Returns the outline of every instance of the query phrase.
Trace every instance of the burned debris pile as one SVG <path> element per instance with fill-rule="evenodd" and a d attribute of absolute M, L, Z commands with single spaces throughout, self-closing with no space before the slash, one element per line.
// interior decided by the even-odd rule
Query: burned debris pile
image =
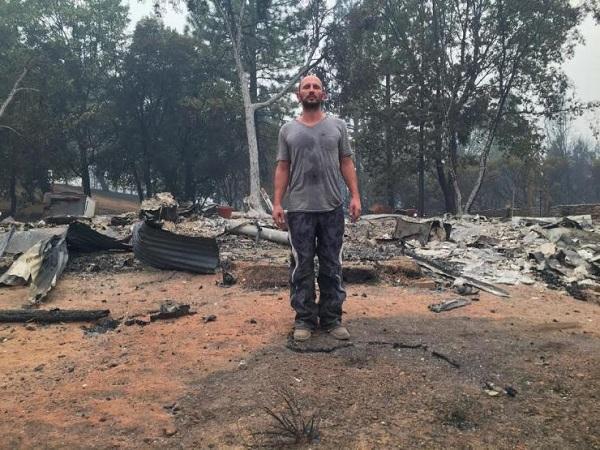
<path fill-rule="evenodd" d="M 442 219 L 419 220 L 390 215 L 365 216 L 357 225 L 349 227 L 350 237 L 346 255 L 352 258 L 375 260 L 389 258 L 390 253 L 399 252 L 411 257 L 425 269 L 445 279 L 452 280 L 457 292 L 474 287 L 502 296 L 508 295 L 499 285 L 512 285 L 542 283 L 553 289 L 563 289 L 576 298 L 597 302 L 600 298 L 600 228 L 595 227 L 590 216 L 577 216 L 557 218 L 538 218 L 516 217 L 507 220 L 490 219 L 480 216 L 446 217 Z M 422 223 L 421 229 L 414 223 Z"/>
<path fill-rule="evenodd" d="M 177 270 L 203 274 L 215 273 L 221 269 L 236 278 L 244 286 L 255 290 L 287 286 L 288 232 L 277 229 L 270 218 L 254 214 L 245 215 L 217 205 L 179 205 L 169 193 L 161 193 L 142 204 L 140 211 L 114 216 L 52 216 L 51 224 L 44 220 L 34 224 L 16 222 L 10 218 L 0 222 L 0 286 L 29 285 L 28 306 L 40 304 L 64 271 L 83 273 L 136 270 L 146 265 L 165 270 Z M 347 223 L 344 250 L 345 267 L 344 278 L 348 283 L 373 283 L 381 280 L 401 284 L 412 278 L 419 278 L 423 271 L 461 296 L 475 295 L 482 290 L 504 298 L 510 294 L 499 285 L 542 284 L 554 289 L 561 289 L 578 299 L 597 302 L 600 297 L 600 233 L 589 216 L 554 218 L 515 217 L 506 220 L 472 216 L 419 219 L 393 214 L 366 215 L 356 224 Z M 443 311 L 469 304 L 459 298 L 432 307 L 432 311 Z M 271 273 L 269 283 L 258 281 L 257 273 Z"/>
<path fill-rule="evenodd" d="M 136 261 L 162 269 L 182 270 L 197 273 L 214 273 L 219 265 L 219 249 L 215 236 L 200 236 L 198 232 L 198 224 L 185 228 L 183 233 L 168 231 L 177 227 L 170 219 L 179 220 L 176 203 L 169 194 L 158 194 L 153 200 L 143 204 L 139 215 L 125 214 L 113 217 L 101 216 L 90 217 L 66 215 L 62 216 L 53 215 L 50 222 L 43 220 L 34 224 L 17 222 L 9 218 L 0 222 L 0 286 L 30 285 L 27 307 L 38 306 L 64 271 L 96 272 L 108 270 L 125 270 L 136 266 Z M 201 226 L 204 233 L 210 227 Z M 223 232 L 224 227 L 220 227 L 217 234 Z M 72 255 L 71 265 L 66 266 Z M 53 226 L 61 222 L 63 226 Z"/>

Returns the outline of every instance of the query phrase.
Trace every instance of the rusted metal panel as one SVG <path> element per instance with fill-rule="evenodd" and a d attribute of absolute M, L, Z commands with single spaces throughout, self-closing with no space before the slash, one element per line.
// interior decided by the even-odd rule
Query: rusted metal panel
<path fill-rule="evenodd" d="M 157 268 L 187 271 L 197 273 L 214 273 L 219 265 L 219 249 L 215 238 L 185 236 L 163 230 L 156 225 L 145 222 L 141 222 L 134 226 L 132 241 L 135 256 L 144 263 Z"/>

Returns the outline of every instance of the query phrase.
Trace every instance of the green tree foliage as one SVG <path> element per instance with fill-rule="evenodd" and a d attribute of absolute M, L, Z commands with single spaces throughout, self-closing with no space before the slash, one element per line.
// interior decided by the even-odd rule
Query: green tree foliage
<path fill-rule="evenodd" d="M 278 129 L 283 120 L 294 114 L 295 103 L 286 97 L 298 68 L 311 66 L 315 56 L 324 63 L 315 69 L 324 79 L 331 98 L 327 107 L 346 119 L 351 126 L 364 204 L 379 202 L 391 206 L 457 212 L 510 206 L 533 207 L 552 204 L 600 200 L 600 166 L 597 147 L 576 138 L 567 130 L 571 112 L 579 106 L 566 98 L 568 83 L 560 67 L 580 39 L 576 29 L 586 15 L 600 10 L 595 0 L 576 3 L 565 0 L 339 0 L 331 11 L 323 1 L 219 0 L 178 1 L 189 8 L 189 25 L 183 34 L 167 28 L 158 17 L 144 19 L 127 35 L 127 9 L 120 0 L 3 0 L 0 5 L 0 192 L 9 199 L 13 214 L 19 202 L 30 201 L 47 189 L 52 179 L 79 179 L 88 193 L 94 177 L 105 187 L 135 189 L 141 199 L 165 189 L 186 200 L 213 199 L 241 207 L 249 186 L 270 185 Z M 556 119 L 543 129 L 540 117 Z M 313 53 L 314 45 L 324 38 L 328 40 Z M 256 122 L 255 152 L 250 151 Z"/>
<path fill-rule="evenodd" d="M 43 56 L 33 44 L 29 31 L 32 23 L 37 23 L 41 18 L 41 11 L 38 4 L 22 0 L 12 0 L 0 3 L 0 94 L 0 189 L 10 200 L 9 214 L 15 214 L 19 195 L 31 200 L 36 193 L 46 189 L 48 185 L 48 169 L 62 167 L 61 161 L 56 152 L 57 142 L 60 138 L 59 131 L 51 119 L 51 109 L 45 93 L 47 87 L 50 83 Z"/>
<path fill-rule="evenodd" d="M 356 122 L 361 141 L 373 144 L 368 151 L 377 153 L 371 165 L 380 176 L 387 192 L 400 185 L 392 178 L 403 179 L 407 176 L 401 169 L 397 171 L 392 162 L 396 161 L 413 173 L 422 154 L 436 175 L 445 199 L 446 210 L 460 213 L 476 205 L 491 154 L 496 145 L 507 145 L 506 140 L 498 139 L 503 134 L 510 135 L 510 129 L 523 132 L 523 139 L 527 139 L 537 119 L 530 114 L 543 114 L 564 105 L 567 83 L 560 66 L 580 40 L 576 29 L 586 13 L 586 6 L 575 6 L 567 0 L 550 0 L 546 2 L 514 0 L 432 0 L 424 2 L 412 0 L 366 0 L 348 3 L 348 13 L 338 27 L 330 61 L 339 79 L 341 111 Z M 418 162 L 408 166 L 385 143 L 391 127 L 403 127 L 405 132 L 393 138 L 398 152 Z M 475 163 L 478 167 L 475 177 L 467 177 L 468 167 Z M 517 116 L 528 124 L 516 126 Z"/>
<path fill-rule="evenodd" d="M 64 135 L 72 172 L 81 178 L 84 192 L 90 194 L 90 167 L 95 164 L 96 157 L 110 137 L 108 126 L 109 97 L 108 92 L 114 78 L 125 41 L 124 31 L 128 21 L 126 9 L 119 0 L 88 0 L 84 2 L 31 0 L 29 6 L 40 10 L 40 20 L 29 24 L 27 31 L 29 44 L 38 51 L 53 80 L 46 93 Z"/>
<path fill-rule="evenodd" d="M 223 187 L 228 178 L 243 179 L 244 169 L 235 150 L 240 147 L 242 122 L 239 110 L 240 105 L 230 84 L 218 75 L 221 65 L 212 56 L 207 45 L 197 45 L 197 41 L 167 28 L 157 19 L 146 19 L 138 23 L 130 46 L 125 56 L 115 100 L 116 127 L 120 135 L 112 150 L 123 157 L 105 159 L 112 164 L 105 167 L 115 181 L 121 178 L 136 184 L 140 197 L 152 195 L 155 191 L 168 190 L 178 197 L 192 200 L 199 196 L 232 191 Z M 236 191 L 226 199 L 232 201 Z"/>
<path fill-rule="evenodd" d="M 212 1 L 192 0 L 187 2 L 200 42 L 216 42 L 216 49 L 227 52 L 238 79 L 238 84 L 243 104 L 249 161 L 249 188 L 248 204 L 252 209 L 263 210 L 260 195 L 261 181 L 259 141 L 256 124 L 261 109 L 271 106 L 286 94 L 306 71 L 316 64 L 313 60 L 322 38 L 322 27 L 327 14 L 324 0 L 311 0 L 307 2 L 251 0 L 216 0 Z M 299 65 L 291 79 L 286 72 Z M 288 82 L 282 86 L 280 81 L 285 78 Z M 224 48 L 220 42 L 228 42 Z"/>

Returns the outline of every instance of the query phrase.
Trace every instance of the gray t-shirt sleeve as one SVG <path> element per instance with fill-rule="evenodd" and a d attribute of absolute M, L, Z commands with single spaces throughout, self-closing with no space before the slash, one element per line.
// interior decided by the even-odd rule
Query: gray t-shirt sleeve
<path fill-rule="evenodd" d="M 340 127 L 341 138 L 339 142 L 339 156 L 340 158 L 353 155 L 349 140 L 349 136 L 348 132 L 347 127 L 344 121 L 339 120 L 338 126 Z"/>
<path fill-rule="evenodd" d="M 280 128 L 278 138 L 278 142 L 277 161 L 290 161 L 291 159 L 289 148 L 286 139 L 286 129 L 285 125 Z"/>

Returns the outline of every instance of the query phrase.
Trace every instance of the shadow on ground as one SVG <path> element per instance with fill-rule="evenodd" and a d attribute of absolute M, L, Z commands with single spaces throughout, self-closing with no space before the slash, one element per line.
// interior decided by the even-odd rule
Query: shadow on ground
<path fill-rule="evenodd" d="M 271 428 L 274 420 L 264 412 L 264 407 L 283 412 L 283 399 L 276 393 L 283 388 L 292 394 L 307 416 L 317 412 L 321 418 L 319 448 L 506 448 L 585 449 L 600 448 L 600 342 L 597 336 L 583 333 L 574 323 L 558 323 L 541 326 L 518 321 L 499 321 L 461 317 L 434 320 L 422 317 L 401 317 L 348 321 L 353 337 L 351 346 L 341 345 L 327 336 L 318 336 L 300 347 L 291 345 L 284 339 L 256 353 L 235 370 L 218 372 L 196 382 L 174 412 L 178 432 L 174 437 L 154 442 L 161 447 L 208 448 L 263 446 L 274 442 L 259 433 Z M 513 388 L 517 393 L 514 397 L 501 393 L 494 397 L 483 391 L 486 381 L 496 386 Z"/>

